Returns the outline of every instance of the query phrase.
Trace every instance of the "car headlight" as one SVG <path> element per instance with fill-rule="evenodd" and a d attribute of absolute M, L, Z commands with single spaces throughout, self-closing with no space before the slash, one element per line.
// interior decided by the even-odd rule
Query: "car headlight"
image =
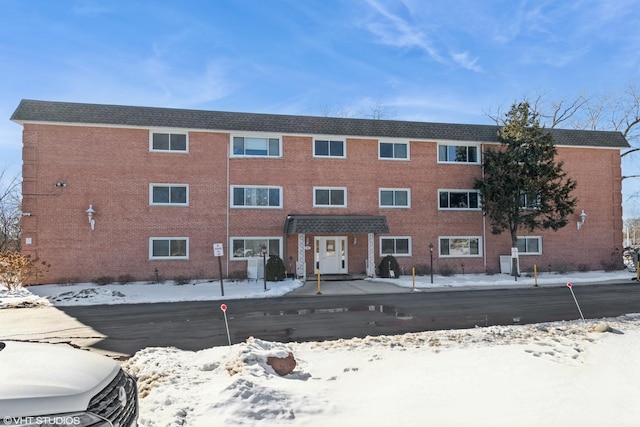
<path fill-rule="evenodd" d="M 89 412 L 83 412 L 79 413 L 72 413 L 34 416 L 12 417 L 3 417 L 3 425 L 8 426 L 35 427 L 68 427 L 72 426 L 77 427 L 112 427 L 109 422 Z"/>

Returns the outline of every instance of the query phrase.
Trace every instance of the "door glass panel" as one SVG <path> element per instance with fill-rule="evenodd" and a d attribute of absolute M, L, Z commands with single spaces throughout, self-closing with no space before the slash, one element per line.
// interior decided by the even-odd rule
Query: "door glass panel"
<path fill-rule="evenodd" d="M 336 255 L 336 241 L 333 239 L 328 239 L 327 241 L 326 239 L 325 254 L 328 257 L 332 257 Z"/>

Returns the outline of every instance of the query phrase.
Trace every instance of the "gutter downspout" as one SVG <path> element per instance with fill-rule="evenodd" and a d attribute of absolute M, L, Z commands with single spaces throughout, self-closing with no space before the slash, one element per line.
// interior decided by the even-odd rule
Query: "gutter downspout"
<path fill-rule="evenodd" d="M 483 252 L 483 260 L 485 274 L 487 271 L 487 258 L 486 227 L 486 216 L 483 210 L 482 215 L 482 230 Z M 484 144 L 481 144 L 481 154 L 480 152 L 481 160 L 481 175 L 483 182 L 485 177 L 483 160 L 484 148 Z M 482 199 L 481 202 L 482 204 Z"/>

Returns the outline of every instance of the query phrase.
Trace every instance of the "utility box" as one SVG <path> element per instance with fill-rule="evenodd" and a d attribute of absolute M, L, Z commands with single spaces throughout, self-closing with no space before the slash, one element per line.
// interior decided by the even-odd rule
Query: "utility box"
<path fill-rule="evenodd" d="M 264 278 L 264 269 L 263 262 L 262 258 L 256 258 L 249 258 L 247 261 L 247 279 L 259 279 Z"/>
<path fill-rule="evenodd" d="M 507 255 L 503 256 L 500 256 L 500 270 L 501 274 L 507 274 L 511 275 L 512 273 L 512 265 L 513 259 L 511 255 Z M 520 271 L 519 262 L 519 257 L 517 260 L 518 271 Z"/>

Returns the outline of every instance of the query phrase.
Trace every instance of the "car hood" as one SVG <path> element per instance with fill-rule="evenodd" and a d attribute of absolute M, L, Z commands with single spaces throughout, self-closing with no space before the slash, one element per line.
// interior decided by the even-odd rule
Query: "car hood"
<path fill-rule="evenodd" d="M 13 417 L 45 415 L 82 411 L 87 409 L 90 399 L 113 379 L 119 370 L 119 365 L 109 358 L 87 351 L 75 349 L 65 344 L 52 344 L 4 341 L 0 345 L 0 417 L 9 416 Z"/>

